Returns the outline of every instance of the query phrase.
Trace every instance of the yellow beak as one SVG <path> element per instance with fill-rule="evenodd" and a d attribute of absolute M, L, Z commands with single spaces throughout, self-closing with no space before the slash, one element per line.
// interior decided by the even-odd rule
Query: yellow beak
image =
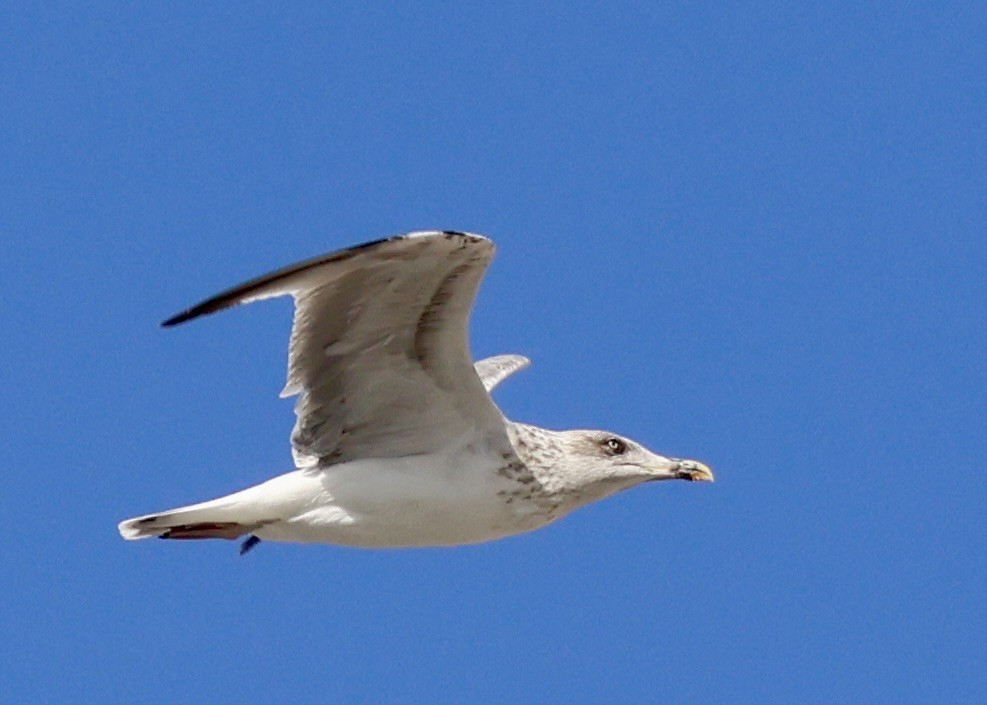
<path fill-rule="evenodd" d="M 705 464 L 698 461 L 690 460 L 681 461 L 681 463 L 679 471 L 683 476 L 691 481 L 699 481 L 714 482 L 714 475 L 710 467 Z"/>

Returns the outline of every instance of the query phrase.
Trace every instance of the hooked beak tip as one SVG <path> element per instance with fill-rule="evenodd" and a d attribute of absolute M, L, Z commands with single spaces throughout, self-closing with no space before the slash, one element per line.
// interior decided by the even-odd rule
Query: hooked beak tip
<path fill-rule="evenodd" d="M 695 482 L 696 481 L 714 482 L 715 478 L 711 468 L 705 464 L 697 461 L 683 461 L 678 471 L 680 478 Z"/>

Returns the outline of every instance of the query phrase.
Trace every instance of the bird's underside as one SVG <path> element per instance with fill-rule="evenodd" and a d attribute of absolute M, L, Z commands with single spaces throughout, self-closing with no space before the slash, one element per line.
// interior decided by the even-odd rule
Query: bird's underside
<path fill-rule="evenodd" d="M 595 431 L 552 432 L 506 421 L 488 393 L 505 378 L 528 364 L 527 358 L 507 354 L 472 363 L 467 344 L 468 319 L 478 285 L 494 253 L 492 242 L 480 236 L 455 232 L 426 232 L 377 241 L 302 262 L 228 290 L 164 322 L 168 327 L 250 301 L 290 294 L 296 300 L 284 396 L 297 395 L 296 424 L 290 437 L 296 470 L 226 497 L 123 521 L 118 528 L 125 538 L 242 539 L 244 552 L 263 539 L 378 547 L 456 545 L 490 540 L 540 527 L 578 506 L 650 479 L 713 479 L 706 465 L 653 454 L 628 439 Z"/>
<path fill-rule="evenodd" d="M 451 451 L 398 458 L 373 458 L 298 469 L 237 493 L 208 502 L 129 520 L 120 525 L 126 539 L 153 536 L 170 539 L 249 538 L 244 547 L 251 548 L 260 540 L 328 543 L 362 547 L 407 547 L 448 546 L 481 542 L 537 528 L 567 511 L 566 503 L 552 498 L 521 459 L 507 452 L 490 452 L 488 443 L 469 443 Z M 528 364 L 518 356 L 500 356 L 477 362 L 477 369 L 488 373 L 481 378 L 490 389 L 507 374 Z M 509 424 L 510 436 L 518 433 L 514 424 Z"/>

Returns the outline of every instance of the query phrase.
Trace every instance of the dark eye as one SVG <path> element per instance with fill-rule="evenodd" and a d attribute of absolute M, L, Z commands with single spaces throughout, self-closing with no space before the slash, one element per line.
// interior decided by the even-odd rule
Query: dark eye
<path fill-rule="evenodd" d="M 626 450 L 626 444 L 618 438 L 609 438 L 604 441 L 604 445 L 612 454 L 616 455 L 623 454 Z"/>

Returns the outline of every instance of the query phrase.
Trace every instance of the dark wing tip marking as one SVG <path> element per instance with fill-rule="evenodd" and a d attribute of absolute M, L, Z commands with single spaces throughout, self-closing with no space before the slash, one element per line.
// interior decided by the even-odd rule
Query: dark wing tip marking
<path fill-rule="evenodd" d="M 425 234 L 443 235 L 447 238 L 462 238 L 474 243 L 485 241 L 485 237 L 449 230 L 399 235 L 370 241 L 302 261 L 271 272 L 224 291 L 169 318 L 161 323 L 162 327 L 172 327 L 201 316 L 212 314 L 237 305 L 260 288 L 312 268 L 332 262 L 342 261 L 352 258 L 362 251 L 388 243 L 407 239 Z"/>
<path fill-rule="evenodd" d="M 185 310 L 169 318 L 161 323 L 161 327 L 171 327 L 175 326 L 202 315 L 206 315 L 219 310 L 219 308 L 211 310 L 202 305 L 198 305 Z"/>

